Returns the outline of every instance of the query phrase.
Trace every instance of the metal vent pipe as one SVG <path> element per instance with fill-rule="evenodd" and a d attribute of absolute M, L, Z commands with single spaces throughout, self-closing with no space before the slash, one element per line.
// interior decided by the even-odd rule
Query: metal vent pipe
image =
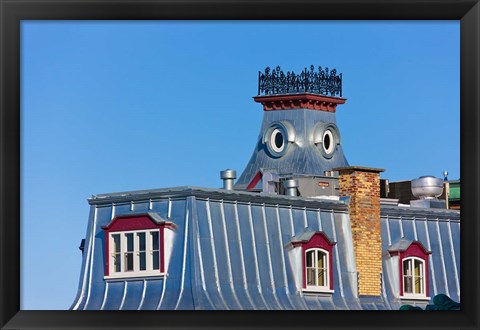
<path fill-rule="evenodd" d="M 223 181 L 223 189 L 229 190 L 233 190 L 234 185 L 234 181 L 236 178 L 236 171 L 234 170 L 228 169 L 220 172 L 220 177 Z"/>
<path fill-rule="evenodd" d="M 286 195 L 291 196 L 297 196 L 298 180 L 294 179 L 291 179 L 283 181 L 283 187 L 284 185 Z"/>

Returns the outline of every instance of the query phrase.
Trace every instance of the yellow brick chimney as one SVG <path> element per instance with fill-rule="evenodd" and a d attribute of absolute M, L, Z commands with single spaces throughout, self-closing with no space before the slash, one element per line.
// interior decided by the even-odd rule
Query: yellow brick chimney
<path fill-rule="evenodd" d="M 332 169 L 339 172 L 339 192 L 340 196 L 350 196 L 349 211 L 353 242 L 353 245 L 358 275 L 358 295 L 364 295 L 377 296 L 381 295 L 382 250 L 380 224 L 380 174 L 384 169 L 355 166 L 336 168 Z"/>

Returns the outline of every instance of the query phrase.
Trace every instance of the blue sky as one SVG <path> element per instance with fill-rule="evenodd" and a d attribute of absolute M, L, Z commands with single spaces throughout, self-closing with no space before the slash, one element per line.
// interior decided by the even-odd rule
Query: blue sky
<path fill-rule="evenodd" d="M 337 121 L 345 154 L 350 165 L 386 168 L 382 176 L 392 181 L 413 179 L 423 175 L 442 177 L 443 170 L 448 170 L 450 179 L 460 178 L 460 103 L 459 99 L 460 31 L 459 21 L 348 22 L 344 21 L 215 21 L 95 21 L 22 21 L 21 29 L 21 309 L 68 309 L 76 296 L 82 256 L 77 247 L 85 234 L 89 209 L 86 199 L 93 194 L 188 185 L 220 188 L 219 171 L 228 168 L 236 169 L 239 176 L 249 160 L 258 136 L 262 117 L 262 107 L 251 99 L 257 94 L 258 71 L 279 65 L 286 71 L 299 71 L 311 65 L 334 68 L 343 75 L 343 95 L 348 101 L 337 108 Z"/>

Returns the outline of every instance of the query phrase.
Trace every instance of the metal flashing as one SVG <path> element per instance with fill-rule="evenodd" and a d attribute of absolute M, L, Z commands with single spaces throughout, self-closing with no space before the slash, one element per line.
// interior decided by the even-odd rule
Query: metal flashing
<path fill-rule="evenodd" d="M 423 250 L 428 254 L 431 254 L 431 250 L 430 252 L 421 242 L 413 240 L 402 238 L 390 246 L 388 247 L 388 251 L 391 252 L 395 252 L 399 251 L 401 252 L 405 251 L 409 248 L 412 243 L 416 243 L 420 245 Z"/>
<path fill-rule="evenodd" d="M 448 221 L 460 222 L 460 211 L 456 210 L 446 209 L 418 208 L 412 208 L 406 207 L 381 204 L 380 206 L 381 212 L 381 216 L 384 217 L 388 216 L 391 217 L 408 217 L 415 218 L 436 219 Z"/>
<path fill-rule="evenodd" d="M 193 196 L 200 198 L 206 198 L 220 201 L 221 200 L 227 202 L 232 201 L 237 202 L 266 204 L 291 206 L 298 207 L 321 208 L 332 208 L 336 210 L 340 210 L 347 211 L 347 203 L 344 198 L 339 200 L 308 198 L 298 196 L 274 195 L 267 193 L 258 193 L 245 191 L 185 186 L 186 187 L 179 187 L 150 190 L 144 190 L 116 193 L 97 195 L 89 200 L 90 205 L 95 205 L 99 206 L 114 203 L 124 203 L 130 200 L 139 201 L 147 199 L 155 200 L 168 198 L 173 199 L 182 199 L 186 197 Z"/>

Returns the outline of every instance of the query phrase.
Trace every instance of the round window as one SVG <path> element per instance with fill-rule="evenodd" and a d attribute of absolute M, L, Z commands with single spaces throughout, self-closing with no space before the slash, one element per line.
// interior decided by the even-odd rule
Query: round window
<path fill-rule="evenodd" d="M 322 146 L 326 154 L 328 154 L 328 155 L 332 153 L 334 149 L 334 140 L 332 132 L 330 130 L 326 130 L 323 135 L 322 140 Z"/>
<path fill-rule="evenodd" d="M 272 132 L 270 136 L 270 145 L 273 151 L 277 153 L 281 153 L 285 147 L 285 144 L 284 137 L 281 130 L 277 128 L 275 128 Z"/>
<path fill-rule="evenodd" d="M 283 121 L 273 123 L 265 132 L 263 138 L 263 142 L 267 150 L 266 150 L 269 155 L 275 158 L 281 157 L 287 153 L 289 146 L 295 139 L 295 134 L 293 126 L 287 122 Z"/>
<path fill-rule="evenodd" d="M 316 125 L 313 134 L 313 138 L 312 142 L 316 145 L 318 151 L 326 158 L 331 158 L 335 153 L 337 147 L 340 143 L 340 137 L 337 129 L 334 123 L 323 123 L 323 122 Z"/>

